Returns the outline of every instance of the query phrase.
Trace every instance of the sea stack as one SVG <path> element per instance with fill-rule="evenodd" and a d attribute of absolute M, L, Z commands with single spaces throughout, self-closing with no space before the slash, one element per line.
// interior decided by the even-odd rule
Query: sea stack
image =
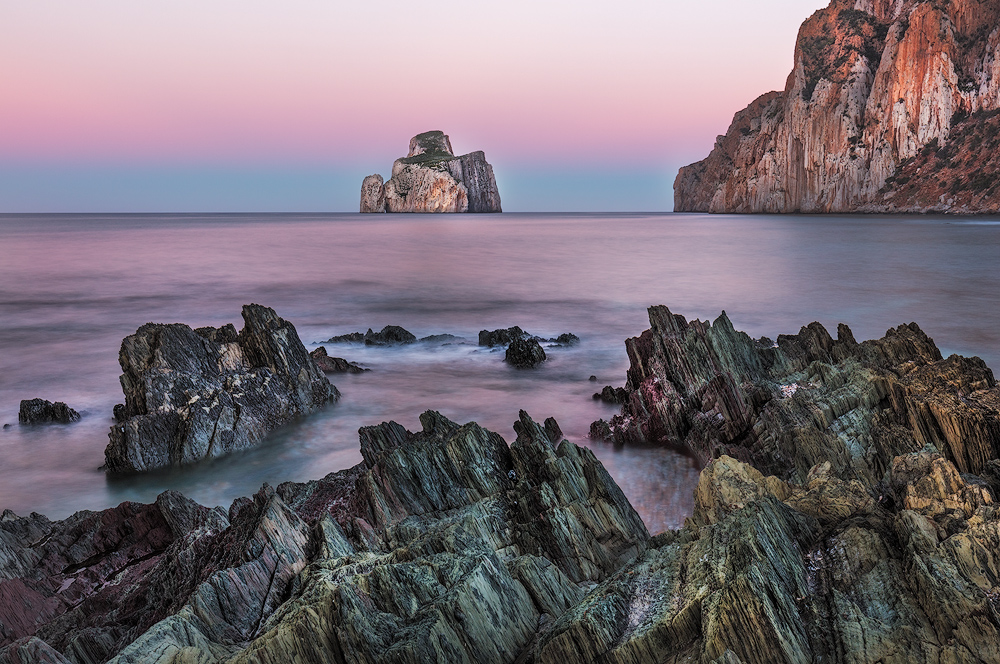
<path fill-rule="evenodd" d="M 675 211 L 757 213 L 905 212 L 996 213 L 1000 208 L 1000 57 L 1000 2 L 975 0 L 835 0 L 805 21 L 798 34 L 793 68 L 783 91 L 765 93 L 736 115 L 726 135 L 719 136 L 708 158 L 681 169 L 674 184 Z"/>
<path fill-rule="evenodd" d="M 501 212 L 501 202 L 492 167 L 481 150 L 460 156 L 455 156 L 448 136 L 440 131 L 428 131 L 410 139 L 408 155 L 393 162 L 391 178 L 383 183 L 383 177 L 377 174 L 366 177 L 362 183 L 360 213 L 397 212 L 475 212 L 482 213 Z"/>

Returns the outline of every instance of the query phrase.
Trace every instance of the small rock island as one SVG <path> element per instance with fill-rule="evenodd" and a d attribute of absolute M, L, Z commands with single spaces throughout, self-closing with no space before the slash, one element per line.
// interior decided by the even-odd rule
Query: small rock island
<path fill-rule="evenodd" d="M 360 206 L 360 213 L 404 212 L 439 213 L 473 212 L 478 213 L 501 213 L 501 202 L 492 167 L 486 160 L 483 150 L 460 156 L 455 156 L 448 136 L 441 131 L 428 131 L 411 138 L 407 156 L 396 160 L 393 165 L 391 178 L 387 181 L 377 174 L 367 176 L 362 183 Z"/>

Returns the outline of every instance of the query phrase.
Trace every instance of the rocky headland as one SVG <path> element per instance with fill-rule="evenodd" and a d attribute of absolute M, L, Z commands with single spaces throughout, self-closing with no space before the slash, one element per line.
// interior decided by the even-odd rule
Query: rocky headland
<path fill-rule="evenodd" d="M 206 327 L 195 330 L 184 324 L 145 324 L 122 342 L 119 360 L 123 373 L 120 379 L 126 402 L 114 408 L 115 424 L 111 429 L 105 455 L 107 471 L 115 473 L 140 471 L 187 464 L 257 445 L 271 430 L 336 400 L 340 396 L 301 343 L 293 325 L 269 308 L 253 304 L 242 307 L 244 326 L 239 333 L 232 324 L 218 328 Z"/>
<path fill-rule="evenodd" d="M 832 0 L 830 6 L 817 12 L 801 26 L 794 51 L 794 66 L 783 91 L 764 94 L 739 113 L 706 159 L 681 169 L 674 184 L 675 211 L 758 213 L 901 212 L 996 213 L 1000 208 L 1000 170 L 996 115 L 1000 105 L 1000 2 L 993 0 Z"/>
<path fill-rule="evenodd" d="M 501 213 L 501 202 L 492 167 L 486 160 L 482 150 L 455 157 L 448 135 L 440 131 L 429 131 L 411 138 L 407 156 L 396 160 L 393 165 L 391 177 L 386 181 L 378 174 L 367 176 L 362 183 L 360 209 L 361 213 L 402 212 L 443 213 L 467 212 L 478 213 Z"/>
<path fill-rule="evenodd" d="M 682 529 L 651 535 L 593 453 L 567 441 L 552 418 L 540 424 L 521 411 L 512 443 L 472 422 L 460 425 L 428 410 L 417 433 L 391 422 L 360 429 L 362 464 L 315 481 L 267 487 L 225 509 L 204 507 L 168 491 L 149 506 L 130 503 L 53 522 L 40 515 L 0 515 L 0 663 L 419 662 L 427 661 L 559 664 L 570 662 L 746 664 L 772 662 L 1000 662 L 1000 394 L 991 371 L 977 358 L 943 357 L 916 324 L 898 326 L 881 339 L 858 343 L 843 324 L 835 340 L 816 322 L 774 342 L 739 333 L 724 314 L 712 324 L 686 320 L 663 307 L 650 308 L 651 329 L 625 343 L 631 363 L 626 388 L 611 388 L 623 414 L 593 428 L 622 444 L 681 445 L 706 463 L 695 491 L 695 510 Z"/>

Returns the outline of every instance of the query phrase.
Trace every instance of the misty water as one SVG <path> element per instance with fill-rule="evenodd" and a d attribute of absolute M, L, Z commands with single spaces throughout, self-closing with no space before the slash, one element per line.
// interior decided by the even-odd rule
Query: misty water
<path fill-rule="evenodd" d="M 646 306 L 662 303 L 688 318 L 714 318 L 725 309 L 737 328 L 755 336 L 793 333 L 815 319 L 831 329 L 845 321 L 859 340 L 880 336 L 891 326 L 916 320 L 945 352 L 981 356 L 993 367 L 1000 367 L 1000 220 L 911 217 L 716 216 L 673 214 L 528 214 L 429 216 L 329 214 L 323 215 L 1 215 L 0 225 L 0 422 L 13 424 L 0 433 L 0 508 L 62 518 L 79 509 L 102 509 L 129 500 L 148 502 L 166 488 L 176 489 L 207 505 L 225 505 L 267 483 L 313 479 L 360 462 L 357 428 L 392 419 L 416 431 L 420 412 L 434 408 L 457 422 L 476 421 L 511 441 L 519 408 L 540 420 L 553 415 L 570 441 L 593 449 L 654 532 L 679 525 L 689 513 L 698 470 L 687 457 L 662 448 L 617 449 L 586 437 L 591 422 L 617 410 L 590 398 L 602 385 L 624 385 L 627 362 L 623 340 L 648 328 Z M 294 324 L 309 350 L 334 335 L 399 324 L 418 336 L 449 333 L 465 340 L 387 348 L 326 344 L 328 352 L 372 368 L 365 374 L 331 376 L 344 398 L 320 413 L 275 432 L 260 448 L 180 470 L 109 480 L 101 469 L 113 405 L 122 401 L 117 353 L 122 339 L 149 321 L 241 327 L 241 304 L 264 303 Z M 503 354 L 476 346 L 477 331 L 515 325 L 545 338 L 571 331 L 582 339 L 576 347 L 548 349 L 549 360 L 534 370 L 515 370 L 502 363 Z M 75 425 L 18 426 L 19 401 L 36 397 L 66 402 L 84 415 Z"/>

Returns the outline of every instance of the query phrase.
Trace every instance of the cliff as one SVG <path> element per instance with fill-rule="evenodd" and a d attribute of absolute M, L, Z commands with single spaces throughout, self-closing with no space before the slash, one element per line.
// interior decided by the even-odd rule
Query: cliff
<path fill-rule="evenodd" d="M 376 174 L 366 177 L 362 185 L 360 211 L 364 213 L 393 212 L 501 212 L 501 203 L 492 167 L 486 160 L 483 151 L 478 151 L 460 156 L 455 156 L 448 136 L 439 131 L 429 131 L 411 138 L 407 156 L 396 160 L 393 165 L 391 178 L 383 183 L 382 176 Z"/>
<path fill-rule="evenodd" d="M 995 113 L 1000 105 L 1000 0 L 833 0 L 829 7 L 818 11 L 802 25 L 795 45 L 794 66 L 783 91 L 767 93 L 736 114 L 727 134 L 719 136 L 708 158 L 681 169 L 674 183 L 675 211 L 759 213 L 897 212 L 996 212 L 1000 207 L 1000 166 L 996 162 Z"/>

